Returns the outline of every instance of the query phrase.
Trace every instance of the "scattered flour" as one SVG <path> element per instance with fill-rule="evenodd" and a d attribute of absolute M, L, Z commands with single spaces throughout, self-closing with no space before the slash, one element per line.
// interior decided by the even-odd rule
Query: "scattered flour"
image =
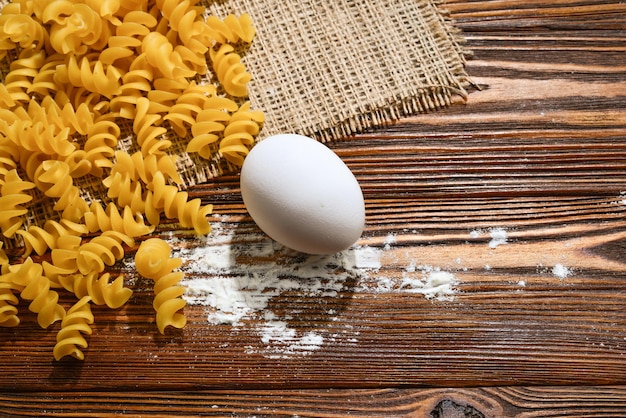
<path fill-rule="evenodd" d="M 486 232 L 481 229 L 477 229 L 471 230 L 469 234 L 470 238 L 475 239 L 479 238 L 484 235 L 489 234 L 490 240 L 488 244 L 491 249 L 495 248 L 500 245 L 507 244 L 508 240 L 508 235 L 507 230 L 501 227 L 494 227 L 496 228 L 491 228 Z"/>
<path fill-rule="evenodd" d="M 572 271 L 567 267 L 559 263 L 555 265 L 554 265 L 552 269 L 552 274 L 557 277 L 561 279 L 564 279 L 571 275 Z"/>
<path fill-rule="evenodd" d="M 275 309 L 272 305 L 273 299 L 282 294 L 288 294 L 290 298 L 310 300 L 323 306 L 325 298 L 343 298 L 342 292 L 352 289 L 370 293 L 393 292 L 416 293 L 433 300 L 451 300 L 456 291 L 454 287 L 457 282 L 454 274 L 433 267 L 408 265 L 400 277 L 390 278 L 379 272 L 382 268 L 381 255 L 395 243 L 395 236 L 389 234 L 382 247 L 355 246 L 343 252 L 327 256 L 306 255 L 292 251 L 276 243 L 257 230 L 241 231 L 218 218 L 212 225 L 212 232 L 200 241 L 182 241 L 175 245 L 173 256 L 183 259 L 181 270 L 185 272 L 185 278 L 181 283 L 188 288 L 184 297 L 189 305 L 207 306 L 207 321 L 211 324 L 229 324 L 234 332 L 245 330 L 257 334 L 260 342 L 258 346 L 246 347 L 247 353 L 259 353 L 269 358 L 287 358 L 297 355 L 307 355 L 319 350 L 326 341 L 337 341 L 350 344 L 357 342 L 358 331 L 351 329 L 332 335 L 323 327 L 312 329 L 296 325 L 303 308 L 296 305 Z M 338 312 L 334 309 L 324 309 L 322 314 L 315 315 L 327 315 L 319 322 L 338 321 Z M 173 234 L 169 239 L 177 241 Z"/>
<path fill-rule="evenodd" d="M 506 244 L 508 237 L 507 231 L 503 228 L 491 228 L 490 231 L 491 240 L 489 243 L 489 248 L 495 248 L 500 245 Z"/>

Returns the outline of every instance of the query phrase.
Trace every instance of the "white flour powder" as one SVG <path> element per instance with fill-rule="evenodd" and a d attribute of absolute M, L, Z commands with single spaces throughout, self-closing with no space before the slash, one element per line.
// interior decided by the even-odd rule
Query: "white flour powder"
<path fill-rule="evenodd" d="M 323 308 L 325 298 L 343 298 L 343 290 L 373 293 L 396 292 L 420 294 L 429 299 L 438 300 L 451 300 L 455 292 L 456 277 L 451 273 L 432 267 L 409 264 L 402 273 L 402 277 L 386 277 L 382 272 L 381 256 L 395 244 L 395 236 L 389 235 L 385 240 L 383 247 L 355 246 L 343 252 L 329 256 L 310 256 L 292 251 L 274 242 L 257 229 L 241 230 L 236 222 L 228 223 L 226 217 L 217 217 L 212 224 L 213 231 L 207 237 L 192 241 L 178 240 L 173 234 L 168 239 L 175 244 L 172 256 L 183 259 L 181 270 L 185 272 L 185 278 L 181 283 L 187 287 L 185 298 L 188 304 L 206 306 L 208 324 L 230 324 L 234 333 L 245 329 L 259 335 L 259 346 L 247 347 L 248 353 L 258 353 L 271 358 L 282 358 L 298 355 L 307 355 L 321 348 L 325 342 L 352 344 L 358 341 L 358 331 L 347 325 L 339 332 L 332 333 L 325 329 L 302 329 L 293 325 L 304 308 L 295 304 L 285 309 L 275 309 L 271 306 L 273 299 L 282 294 L 288 295 L 289 299 L 313 301 Z M 336 331 L 339 318 L 334 309 L 327 309 L 324 319 L 332 322 Z"/>
<path fill-rule="evenodd" d="M 499 227 L 494 227 L 496 228 L 491 228 L 486 232 L 480 229 L 477 229 L 470 231 L 470 238 L 475 239 L 479 238 L 487 233 L 491 239 L 488 243 L 489 247 L 493 249 L 508 242 L 508 234 L 506 229 Z"/>

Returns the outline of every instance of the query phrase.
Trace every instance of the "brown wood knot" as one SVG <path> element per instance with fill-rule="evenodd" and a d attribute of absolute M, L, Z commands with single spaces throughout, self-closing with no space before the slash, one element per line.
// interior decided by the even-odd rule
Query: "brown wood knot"
<path fill-rule="evenodd" d="M 450 399 L 445 399 L 440 401 L 430 413 L 430 418 L 486 418 L 486 415 L 481 412 L 473 406 L 467 403 L 460 404 Z"/>

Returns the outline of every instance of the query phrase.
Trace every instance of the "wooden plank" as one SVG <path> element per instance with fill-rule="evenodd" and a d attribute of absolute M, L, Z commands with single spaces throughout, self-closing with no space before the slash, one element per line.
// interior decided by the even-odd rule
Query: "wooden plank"
<path fill-rule="evenodd" d="M 153 325 L 150 287 L 139 284 L 129 305 L 119 312 L 101 308 L 94 309 L 97 320 L 84 364 L 70 360 L 55 363 L 50 356 L 55 333 L 38 329 L 33 316 L 23 311 L 23 324 L 18 328 L 0 330 L 4 348 L 0 353 L 4 376 L 1 389 L 43 390 L 52 382 L 57 388 L 112 389 L 118 388 L 163 389 L 206 387 L 369 387 L 415 385 L 453 385 L 470 386 L 522 384 L 618 384 L 626 379 L 626 336 L 625 287 L 626 267 L 620 256 L 626 241 L 625 204 L 613 199 L 567 197 L 546 203 L 532 198 L 475 201 L 373 201 L 369 229 L 361 244 L 378 250 L 381 267 L 367 278 L 347 277 L 336 294 L 325 296 L 295 289 L 273 297 L 268 309 L 294 329 L 298 337 L 312 332 L 325 340 L 320 350 L 296 353 L 269 350 L 262 341 L 264 318 L 252 317 L 241 327 L 207 324 L 207 308 L 192 305 L 185 310 L 190 322 L 184 330 L 160 336 Z M 400 291 L 404 279 L 421 279 L 430 267 L 452 273 L 459 281 L 452 301 L 431 301 L 416 293 Z M 230 216 L 221 218 L 222 227 L 244 236 L 256 228 L 232 206 Z M 187 249 L 206 245 L 179 230 L 176 237 L 179 246 Z M 303 258 L 285 253 L 273 255 L 278 264 L 307 263 Z M 490 246 L 493 227 L 507 230 L 506 243 Z M 552 270 L 561 263 L 571 274 L 562 278 Z M 251 266 L 268 262 L 262 256 L 245 261 Z M 121 269 L 132 279 L 133 271 Z"/>
<path fill-rule="evenodd" d="M 614 418 L 626 416 L 626 388 L 620 387 L 597 387 L 502 387 L 463 389 L 457 388 L 409 389 L 323 390 L 233 391 L 229 392 L 217 391 L 191 392 L 186 391 L 113 393 L 107 392 L 47 392 L 23 394 L 7 393 L 0 394 L 0 413 L 13 415 L 104 417 L 116 416 L 120 414 L 143 416 L 266 416 L 330 417 L 364 417 L 413 416 L 438 418 L 457 417 L 488 418 L 506 417 L 561 416 L 575 417 L 610 416 Z"/>
<path fill-rule="evenodd" d="M 0 329 L 0 361 L 3 377 L 0 383 L 0 414 L 99 416 L 122 411 L 147 415 L 174 414 L 340 416 L 412 415 L 425 416 L 624 416 L 626 373 L 626 266 L 623 255 L 626 248 L 626 88 L 625 44 L 626 6 L 620 2 L 585 2 L 569 0 L 519 2 L 505 1 L 450 1 L 446 6 L 465 34 L 475 57 L 466 64 L 475 86 L 467 100 L 436 113 L 407 118 L 385 127 L 329 144 L 348 164 L 363 186 L 367 207 L 367 228 L 360 245 L 375 252 L 380 267 L 357 272 L 336 265 L 341 278 L 319 283 L 321 291 L 311 292 L 310 284 L 269 297 L 266 312 L 257 312 L 238 325 L 208 323 L 211 307 L 187 306 L 188 327 L 161 337 L 154 325 L 151 288 L 138 280 L 128 259 L 113 268 L 134 284 L 135 293 L 129 305 L 118 311 L 95 308 L 96 323 L 85 362 L 51 360 L 56 328 L 41 331 L 24 303 L 20 305 L 23 322 L 17 329 Z M 176 242 L 176 248 L 190 250 L 242 242 L 252 234 L 251 246 L 263 244 L 258 231 L 246 215 L 239 194 L 237 175 L 225 176 L 190 190 L 190 194 L 214 205 L 225 240 L 199 241 L 175 225 L 163 225 L 160 233 Z M 425 279 L 433 270 L 453 275 L 456 281 L 449 300 L 426 299 L 410 281 Z M 279 250 L 269 257 L 244 255 L 234 261 L 258 269 L 265 263 L 300 266 L 308 260 Z M 293 341 L 279 342 L 266 337 L 267 311 L 294 333 Z M 289 349 L 309 334 L 322 338 L 320 346 Z M 225 282 L 243 275 L 236 269 L 217 271 Z M 209 278 L 216 273 L 188 271 L 190 278 Z M 197 390 L 229 389 L 229 393 Z"/>

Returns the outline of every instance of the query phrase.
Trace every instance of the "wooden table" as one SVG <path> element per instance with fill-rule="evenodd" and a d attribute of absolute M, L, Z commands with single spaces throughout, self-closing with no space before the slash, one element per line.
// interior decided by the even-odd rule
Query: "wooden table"
<path fill-rule="evenodd" d="M 209 325 L 205 306 L 187 306 L 188 326 L 182 331 L 159 335 L 153 322 L 150 292 L 139 287 L 127 307 L 120 311 L 94 310 L 97 319 L 85 362 L 52 360 L 55 332 L 40 330 L 26 313 L 18 329 L 0 329 L 0 414 L 35 416 L 101 416 L 125 412 L 132 415 L 347 416 L 503 417 L 508 416 L 626 416 L 626 4 L 616 1 L 451 1 L 447 4 L 475 55 L 466 66 L 476 86 L 466 103 L 459 102 L 440 112 L 403 119 L 389 126 L 329 144 L 355 172 L 367 199 L 367 227 L 360 245 L 381 253 L 381 268 L 368 273 L 371 281 L 384 277 L 399 281 L 408 275 L 426 274 L 425 266 L 453 274 L 458 281 L 449 300 L 427 299 L 417 292 L 377 291 L 347 281 L 334 297 L 311 297 L 291 291 L 272 298 L 270 309 L 288 319 L 295 331 L 323 336 L 324 344 L 301 355 L 268 356 L 252 326 Z M 255 230 L 241 203 L 236 177 L 222 177 L 193 191 L 214 204 L 222 228 Z M 176 230 L 176 243 L 190 246 L 191 235 Z M 118 268 L 132 276 L 127 264 Z"/>

